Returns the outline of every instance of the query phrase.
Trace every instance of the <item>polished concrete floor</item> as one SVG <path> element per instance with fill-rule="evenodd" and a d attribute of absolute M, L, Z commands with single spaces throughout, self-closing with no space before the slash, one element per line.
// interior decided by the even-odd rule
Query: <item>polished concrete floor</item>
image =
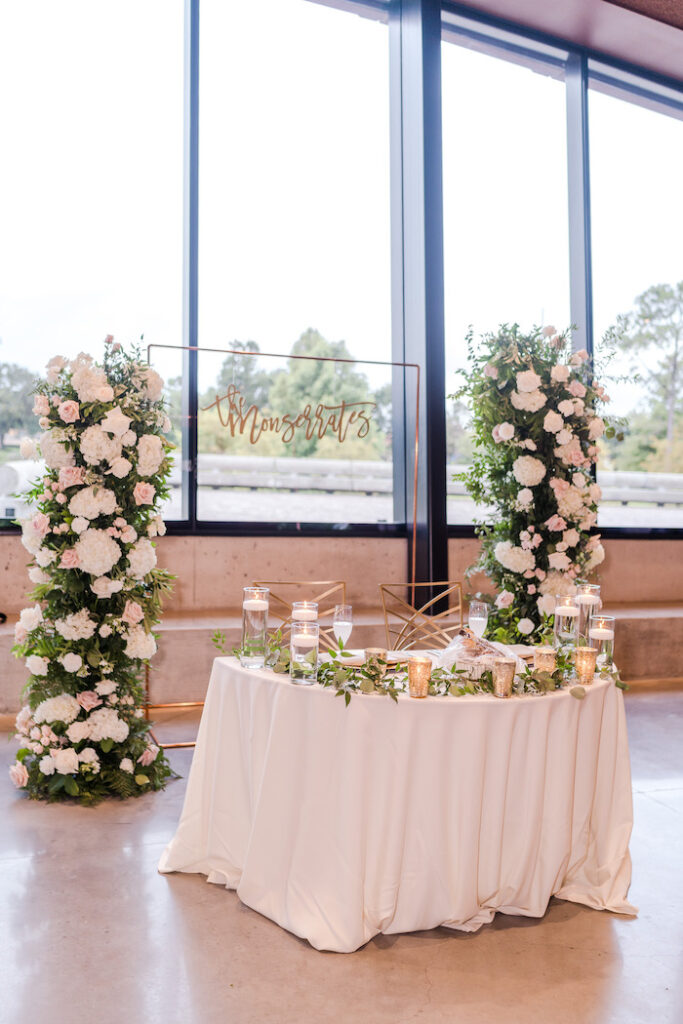
<path fill-rule="evenodd" d="M 474 935 L 445 930 L 377 938 L 353 955 L 320 953 L 244 906 L 234 894 L 192 875 L 159 876 L 155 866 L 180 814 L 185 782 L 176 780 L 165 792 L 125 803 L 109 802 L 94 809 L 43 805 L 23 799 L 7 782 L 0 783 L 0 1023 L 13 1024 L 45 1020 L 53 1024 L 248 1024 L 315 1024 L 329 1022 L 361 1024 L 483 1024 L 505 1022 L 516 1024 L 681 1024 L 683 1020 L 683 690 L 674 687 L 653 692 L 636 690 L 626 694 L 633 773 L 635 810 L 632 901 L 641 908 L 637 920 L 594 911 L 574 904 L 553 901 L 542 921 L 500 916 Z M 175 769 L 186 775 L 192 752 L 171 751 Z M 160 733 L 192 732 L 192 720 L 169 722 Z M 2 758 L 9 764 L 14 745 L 2 744 Z"/>

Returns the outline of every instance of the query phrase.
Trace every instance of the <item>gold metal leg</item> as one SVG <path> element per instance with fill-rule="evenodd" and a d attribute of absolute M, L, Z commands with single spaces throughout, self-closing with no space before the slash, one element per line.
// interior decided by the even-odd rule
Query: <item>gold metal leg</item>
<path fill-rule="evenodd" d="M 149 699 L 149 679 L 150 671 L 149 664 L 145 665 L 145 700 L 144 704 L 145 720 L 150 721 L 150 709 L 204 707 L 204 701 L 166 702 L 164 703 L 151 703 Z M 196 741 L 188 741 L 168 743 L 164 743 L 159 741 L 152 730 L 150 730 L 150 735 L 154 743 L 163 749 L 184 748 L 195 747 Z"/>

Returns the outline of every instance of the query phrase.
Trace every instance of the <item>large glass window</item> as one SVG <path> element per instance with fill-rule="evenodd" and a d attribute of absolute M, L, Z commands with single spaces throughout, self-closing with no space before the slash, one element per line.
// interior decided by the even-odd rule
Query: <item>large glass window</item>
<path fill-rule="evenodd" d="M 202 0 L 201 12 L 199 303 L 199 346 L 246 350 L 253 355 L 199 355 L 198 519 L 215 521 L 377 522 L 393 520 L 391 448 L 391 374 L 387 368 L 257 356 L 252 353 L 389 361 L 391 351 L 388 31 L 386 24 L 303 0 Z M 316 408 L 323 404 L 325 421 L 343 416 L 342 402 L 371 416 L 373 426 L 360 437 L 357 420 L 348 430 L 336 430 L 337 419 L 322 436 Z M 229 403 L 215 404 L 233 386 L 237 432 L 227 423 Z M 256 408 L 243 432 L 236 404 L 244 398 L 243 414 Z M 282 427 L 285 416 L 303 417 L 294 433 Z M 253 418 L 271 425 L 262 432 L 250 429 Z M 307 404 L 314 426 L 306 426 Z"/>
<path fill-rule="evenodd" d="M 443 157 L 444 183 L 444 261 L 447 394 L 455 392 L 460 378 L 456 372 L 466 367 L 466 335 L 471 326 L 475 336 L 497 329 L 499 323 L 519 323 L 524 329 L 552 322 L 561 329 L 569 325 L 569 282 L 565 87 L 560 59 L 547 64 L 529 53 L 496 51 L 493 42 L 482 49 L 480 34 L 471 39 L 447 27 L 442 48 Z M 447 459 L 448 523 L 471 523 L 475 509 L 462 486 L 452 481 L 453 472 L 466 466 L 471 453 L 465 408 L 447 400 Z"/>
<path fill-rule="evenodd" d="M 604 493 L 599 515 L 599 525 L 635 528 L 683 528 L 683 259 L 680 240 L 683 235 L 683 199 L 679 173 L 683 162 L 683 98 L 671 106 L 656 102 L 655 92 L 619 90 L 598 79 L 590 93 L 589 113 L 592 215 L 592 241 L 596 355 L 620 381 L 611 388 L 611 412 L 625 419 L 628 434 L 623 442 L 606 441 L 602 448 L 598 477 Z"/>
<path fill-rule="evenodd" d="M 103 337 L 112 333 L 122 342 L 181 343 L 182 253 L 183 0 L 120 0 L 115 4 L 92 3 L 87 0 L 24 0 L 0 5 L 0 136 L 4 142 L 0 167 L 0 522 L 23 512 L 12 495 L 36 469 L 19 460 L 19 439 L 37 430 L 29 393 L 34 378 L 54 354 L 73 356 L 82 350 L 101 358 Z"/>

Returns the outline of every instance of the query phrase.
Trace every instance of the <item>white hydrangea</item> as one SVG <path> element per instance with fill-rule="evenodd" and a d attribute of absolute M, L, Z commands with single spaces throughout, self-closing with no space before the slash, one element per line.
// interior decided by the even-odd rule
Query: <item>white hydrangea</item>
<path fill-rule="evenodd" d="M 163 380 L 157 372 L 150 367 L 141 366 L 139 370 L 139 376 L 144 394 L 147 399 L 152 402 L 159 401 L 163 392 Z"/>
<path fill-rule="evenodd" d="M 101 515 L 112 515 L 116 507 L 116 494 L 111 490 L 101 486 L 89 486 L 78 491 L 71 499 L 69 503 L 69 510 L 74 516 L 92 520 L 97 518 Z"/>
<path fill-rule="evenodd" d="M 43 617 L 40 605 L 36 603 L 33 607 L 22 609 L 19 616 L 19 624 L 28 632 L 34 629 L 43 622 Z"/>
<path fill-rule="evenodd" d="M 144 434 L 138 441 L 138 462 L 137 471 L 140 477 L 149 477 L 154 475 L 159 469 L 164 457 L 164 452 L 161 438 L 157 435 L 153 434 Z"/>
<path fill-rule="evenodd" d="M 576 591 L 576 587 L 574 582 L 569 576 L 562 572 L 554 570 L 549 572 L 539 586 L 540 593 L 554 598 L 554 596 L 566 596 L 573 595 Z M 552 614 L 552 610 L 546 614 Z"/>
<path fill-rule="evenodd" d="M 129 734 L 129 726 L 112 708 L 99 708 L 89 715 L 90 737 L 95 743 L 105 739 L 110 739 L 118 743 L 123 742 Z"/>
<path fill-rule="evenodd" d="M 32 517 L 21 520 L 22 537 L 21 538 L 22 545 L 32 554 L 36 554 L 42 543 L 42 533 L 34 527 Z"/>
<path fill-rule="evenodd" d="M 577 488 L 572 485 L 564 493 L 556 494 L 557 505 L 559 514 L 565 519 L 574 519 L 578 518 L 583 514 L 584 508 L 584 498 L 582 490 Z"/>
<path fill-rule="evenodd" d="M 96 465 L 104 461 L 111 463 L 121 455 L 121 443 L 110 436 L 98 425 L 93 425 L 84 430 L 80 438 L 80 450 L 86 462 L 91 465 Z"/>
<path fill-rule="evenodd" d="M 537 411 L 546 404 L 546 398 L 541 391 L 536 390 L 528 393 L 520 393 L 517 391 L 513 391 L 510 396 L 511 402 L 514 407 L 519 410 L 533 412 Z"/>
<path fill-rule="evenodd" d="M 150 540 L 146 538 L 141 538 L 129 549 L 128 553 L 129 567 L 128 574 L 134 578 L 142 579 L 157 565 L 157 558 L 155 550 Z"/>
<path fill-rule="evenodd" d="M 84 721 L 75 721 L 67 728 L 67 736 L 70 742 L 76 744 L 90 737 L 90 731 L 89 720 Z"/>
<path fill-rule="evenodd" d="M 516 502 L 518 509 L 524 511 L 529 509 L 533 503 L 533 491 L 529 488 L 523 488 L 517 493 Z"/>
<path fill-rule="evenodd" d="M 117 686 L 116 682 L 113 680 L 102 680 L 96 684 L 94 688 L 97 693 L 102 696 L 106 696 L 111 694 L 116 690 Z"/>
<path fill-rule="evenodd" d="M 538 598 L 537 603 L 538 610 L 540 615 L 552 615 L 555 607 L 555 596 L 551 594 L 543 595 Z"/>
<path fill-rule="evenodd" d="M 84 403 L 95 402 L 109 402 L 113 400 L 113 391 L 107 380 L 104 370 L 85 363 L 85 360 L 74 360 L 71 365 L 75 367 L 71 380 L 72 385 L 76 391 L 80 402 Z"/>
<path fill-rule="evenodd" d="M 515 479 L 524 487 L 532 487 L 537 485 L 546 476 L 546 468 L 542 461 L 532 456 L 524 455 L 526 456 L 520 456 L 514 461 L 512 469 Z"/>
<path fill-rule="evenodd" d="M 71 523 L 71 530 L 75 533 L 80 534 L 88 528 L 90 524 L 88 519 L 84 517 L 80 516 L 76 516 Z"/>
<path fill-rule="evenodd" d="M 497 560 L 507 569 L 512 572 L 521 573 L 535 569 L 535 559 L 532 551 L 528 550 L 512 545 L 510 541 L 502 541 L 497 543 L 494 550 L 494 554 Z"/>
<path fill-rule="evenodd" d="M 120 558 L 122 553 L 121 549 L 115 539 L 108 535 L 106 531 L 91 528 L 82 533 L 79 539 L 74 546 L 79 558 L 79 567 L 82 571 L 98 577 L 107 575 Z"/>
<path fill-rule="evenodd" d="M 107 473 L 112 475 L 118 479 L 123 479 L 129 474 L 132 468 L 132 462 L 121 455 L 113 460 Z"/>
<path fill-rule="evenodd" d="M 527 370 L 516 373 L 516 383 L 518 392 L 525 393 L 530 393 L 538 390 L 542 382 L 541 377 L 532 370 Z"/>
<path fill-rule="evenodd" d="M 35 723 L 47 722 L 45 723 L 60 722 L 68 725 L 76 719 L 81 709 L 75 698 L 71 694 L 63 693 L 51 698 L 47 698 L 38 705 L 33 715 Z"/>
<path fill-rule="evenodd" d="M 147 660 L 153 656 L 157 650 L 157 646 L 154 636 L 150 633 L 146 632 L 142 626 L 134 626 L 129 630 L 126 644 L 125 653 L 129 658 Z"/>
<path fill-rule="evenodd" d="M 62 619 L 55 620 L 55 627 L 58 633 L 66 640 L 74 640 L 89 639 L 94 635 L 96 627 L 96 623 L 91 617 L 87 608 L 83 608 L 79 611 L 71 614 Z"/>
<path fill-rule="evenodd" d="M 119 405 L 110 409 L 102 419 L 100 425 L 103 430 L 117 437 L 121 437 L 127 432 L 132 419 L 125 415 Z"/>
<path fill-rule="evenodd" d="M 59 469 L 75 465 L 75 458 L 74 454 L 71 450 L 67 450 L 61 440 L 57 440 L 51 431 L 42 434 L 39 441 L 39 445 L 42 457 L 49 468 L 54 469 Z"/>

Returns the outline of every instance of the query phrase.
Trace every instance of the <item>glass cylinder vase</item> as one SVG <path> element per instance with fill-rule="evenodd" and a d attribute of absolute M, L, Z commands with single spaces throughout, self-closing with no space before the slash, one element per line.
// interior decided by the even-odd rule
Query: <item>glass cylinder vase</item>
<path fill-rule="evenodd" d="M 558 651 L 571 654 L 578 644 L 578 628 L 580 609 L 576 602 L 575 595 L 559 595 L 555 598 L 554 621 L 554 645 Z"/>
<path fill-rule="evenodd" d="M 304 621 L 292 621 L 291 625 L 290 646 L 290 677 L 292 681 L 299 684 L 310 685 L 317 681 L 317 670 L 319 635 L 319 626 L 317 622 L 306 620 Z"/>
<path fill-rule="evenodd" d="M 590 620 L 588 632 L 590 645 L 597 648 L 597 668 L 609 668 L 613 666 L 615 627 L 615 617 L 595 613 Z"/>
<path fill-rule="evenodd" d="M 265 665 L 266 649 L 266 634 L 269 603 L 269 589 L 262 587 L 244 587 L 243 592 L 242 617 L 242 633 L 240 659 L 240 664 L 246 668 L 261 668 Z"/>
<path fill-rule="evenodd" d="M 600 592 L 600 585 L 577 580 L 575 602 L 579 608 L 578 631 L 579 642 L 584 641 L 588 644 L 588 635 L 589 623 L 591 616 L 597 613 L 602 606 Z"/>

